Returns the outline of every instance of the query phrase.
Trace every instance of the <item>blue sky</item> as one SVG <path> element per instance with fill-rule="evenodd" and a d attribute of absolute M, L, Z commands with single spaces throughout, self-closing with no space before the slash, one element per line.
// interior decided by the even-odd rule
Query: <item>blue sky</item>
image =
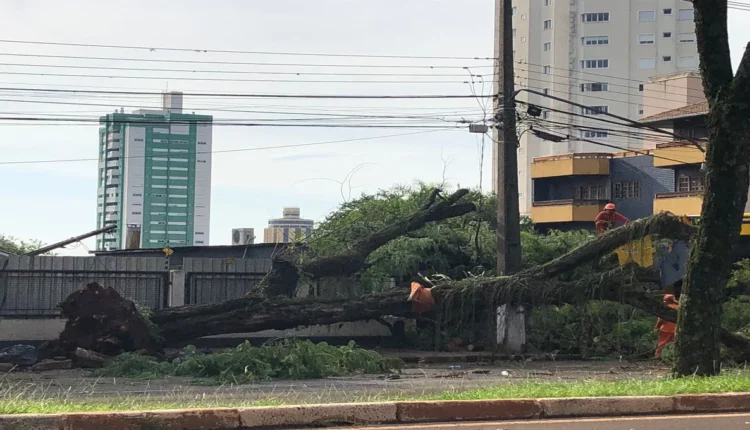
<path fill-rule="evenodd" d="M 0 4 L 0 39 L 35 41 L 277 52 L 359 53 L 380 55 L 492 57 L 494 0 L 381 0 L 375 1 L 315 0 L 248 1 L 244 0 L 132 0 L 125 2 L 82 0 L 3 0 Z M 268 218 L 280 216 L 282 206 L 300 205 L 303 216 L 320 220 L 347 197 L 416 181 L 448 181 L 466 187 L 480 184 L 480 153 L 477 138 L 466 131 L 443 130 L 426 133 L 306 147 L 223 153 L 214 155 L 211 244 L 229 244 L 232 227 L 254 227 L 260 237 Z M 0 87 L 78 88 L 145 91 L 180 90 L 185 92 L 363 94 L 469 94 L 463 77 L 449 78 L 454 83 L 428 84 L 298 83 L 176 80 L 169 77 L 219 75 L 160 72 L 54 68 L 41 69 L 7 64 L 88 65 L 133 68 L 156 67 L 249 70 L 252 66 L 190 65 L 0 56 Z M 51 242 L 95 229 L 96 193 L 96 161 L 0 166 L 0 233 Z M 271 115 L 215 111 L 215 109 L 301 112 L 340 112 L 363 114 L 463 115 L 476 119 L 483 116 L 476 100 L 288 100 L 208 99 L 185 96 L 185 110 L 213 114 L 217 120 L 267 118 Z M 21 125 L 0 121 L 1 160 L 41 160 L 97 157 L 97 125 Z M 0 53 L 190 60 L 327 63 L 375 65 L 414 64 L 476 66 L 487 62 L 466 61 L 317 57 L 149 51 L 0 43 Z M 98 116 L 118 108 L 157 107 L 161 101 L 155 96 L 68 95 L 34 95 L 0 90 L 0 115 L 12 114 L 27 116 L 61 115 Z M 406 129 L 258 128 L 218 126 L 214 128 L 214 151 L 253 148 L 412 133 Z M 750 12 L 733 11 L 730 20 L 730 40 L 736 65 L 750 32 L 740 21 L 750 18 Z M 47 73 L 135 76 L 139 79 L 33 76 L 41 70 Z M 488 141 L 484 158 L 483 187 L 490 187 L 490 149 Z M 335 183 L 360 167 L 345 188 Z M 84 254 L 84 247 L 62 250 L 63 254 Z M 321 66 L 304 70 L 326 72 L 338 70 Z M 293 68 L 267 68 L 263 70 L 300 70 Z"/>

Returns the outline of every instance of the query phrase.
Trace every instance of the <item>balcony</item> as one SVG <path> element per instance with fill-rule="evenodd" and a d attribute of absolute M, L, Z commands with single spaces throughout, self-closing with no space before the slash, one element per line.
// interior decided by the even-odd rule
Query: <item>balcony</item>
<path fill-rule="evenodd" d="M 675 192 L 673 193 L 668 193 L 656 194 L 653 205 L 654 213 L 658 213 L 663 211 L 667 211 L 679 215 L 696 216 L 701 213 L 702 203 L 702 192 Z"/>
<path fill-rule="evenodd" d="M 585 222 L 591 222 L 593 226 L 594 220 L 603 207 L 609 201 L 605 200 L 556 200 L 533 202 L 531 210 L 531 217 L 534 223 Z"/>
<path fill-rule="evenodd" d="M 687 164 L 702 164 L 705 160 L 705 154 L 698 149 L 692 142 L 673 142 L 657 145 L 656 149 L 651 150 L 654 160 L 654 167 L 672 167 Z"/>
<path fill-rule="evenodd" d="M 580 175 L 609 175 L 610 171 L 610 163 L 611 155 L 599 153 L 581 153 L 577 154 L 568 154 L 564 155 L 535 158 L 532 163 L 531 170 L 531 179 Z"/>

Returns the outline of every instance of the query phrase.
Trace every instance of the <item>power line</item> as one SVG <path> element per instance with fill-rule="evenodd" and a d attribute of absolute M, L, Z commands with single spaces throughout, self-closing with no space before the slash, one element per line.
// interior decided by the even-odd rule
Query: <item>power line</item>
<path fill-rule="evenodd" d="M 467 99 L 479 97 L 482 98 L 492 98 L 496 96 L 489 94 L 469 95 L 437 95 L 433 94 L 417 95 L 333 95 L 311 94 L 283 94 L 261 93 L 190 93 L 182 92 L 182 96 L 208 97 L 249 98 L 275 98 L 308 99 Z M 27 88 L 0 87 L 0 91 L 12 91 L 46 93 L 94 94 L 125 95 L 141 95 L 162 97 L 163 92 L 121 91 L 83 90 Z"/>
<path fill-rule="evenodd" d="M 213 154 L 224 153 L 245 152 L 267 150 L 315 146 L 340 143 L 345 143 L 405 136 L 437 132 L 440 131 L 451 131 L 456 130 L 453 128 L 444 128 L 440 130 L 431 130 L 405 133 L 367 137 L 337 140 L 283 145 L 260 147 L 210 151 L 197 151 L 196 154 Z M 12 161 L 0 161 L 0 165 L 14 165 L 37 164 L 76 162 L 99 161 L 99 158 L 80 158 L 76 159 L 38 160 Z M 117 157 L 123 159 L 164 157 L 163 153 L 154 155 L 130 156 Z"/>
<path fill-rule="evenodd" d="M 247 70 L 187 69 L 147 68 L 120 67 L 88 65 L 35 64 L 21 63 L 0 63 L 0 66 L 47 68 L 80 69 L 113 70 L 129 71 L 152 72 L 182 72 L 195 73 L 218 74 L 239 74 L 262 75 L 283 75 L 306 76 L 365 76 L 369 77 L 378 76 L 401 77 L 465 77 L 466 73 L 355 73 L 315 72 L 279 71 L 251 71 Z"/>
<path fill-rule="evenodd" d="M 283 52 L 228 50 L 193 48 L 156 47 L 140 46 L 114 45 L 60 42 L 30 41 L 0 39 L 0 43 L 54 46 L 82 47 L 91 48 L 120 49 L 145 50 L 150 52 L 163 51 L 180 52 L 203 53 L 244 54 L 261 55 L 296 56 L 327 57 L 372 58 L 409 59 L 455 60 L 470 60 L 474 61 L 483 60 L 494 60 L 494 57 L 472 57 L 450 56 L 426 56 L 404 55 L 352 54 L 319 53 L 299 52 Z"/>
<path fill-rule="evenodd" d="M 421 85 L 428 84 L 458 84 L 465 83 L 465 81 L 447 80 L 434 81 L 426 80 L 410 80 L 400 81 L 378 80 L 304 80 L 282 79 L 255 79 L 225 78 L 208 78 L 177 76 L 135 76 L 113 75 L 79 74 L 46 73 L 36 72 L 20 72 L 0 71 L 0 74 L 5 75 L 39 76 L 46 77 L 63 77 L 86 78 L 117 79 L 162 80 L 214 82 L 254 82 L 277 83 L 313 83 L 352 84 L 417 84 Z"/>
<path fill-rule="evenodd" d="M 234 65 L 246 65 L 266 67 L 274 66 L 289 67 L 341 68 L 393 68 L 398 69 L 402 68 L 411 69 L 465 69 L 465 66 L 457 65 L 443 65 L 425 64 L 421 65 L 391 64 L 387 65 L 381 64 L 336 64 L 298 63 L 252 62 L 220 61 L 202 60 L 151 59 L 119 57 L 85 56 L 67 55 L 32 54 L 22 53 L 0 53 L 0 56 L 43 58 L 49 58 L 83 60 L 112 61 L 133 62 L 165 63 L 184 64 L 211 64 Z M 472 65 L 471 68 L 493 68 L 493 65 Z"/>

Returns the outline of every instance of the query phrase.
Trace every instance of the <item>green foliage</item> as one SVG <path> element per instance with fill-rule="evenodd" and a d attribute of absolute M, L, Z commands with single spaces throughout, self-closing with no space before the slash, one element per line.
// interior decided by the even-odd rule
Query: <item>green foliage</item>
<path fill-rule="evenodd" d="M 40 248 L 44 245 L 41 241 L 35 240 L 25 241 L 11 236 L 0 234 L 0 250 L 6 251 L 13 254 L 22 255 Z"/>
<path fill-rule="evenodd" d="M 475 203 L 478 211 L 463 216 L 429 224 L 423 228 L 408 235 L 394 240 L 372 253 L 368 258 L 369 268 L 361 273 L 361 280 L 365 291 L 376 291 L 393 277 L 402 282 L 419 272 L 426 275 L 442 274 L 454 279 L 463 279 L 470 273 L 476 274 L 494 272 L 496 265 L 496 197 L 491 194 L 483 194 L 474 189 L 464 199 Z M 365 195 L 344 204 L 319 225 L 308 243 L 309 250 L 303 258 L 310 259 L 334 255 L 344 251 L 354 243 L 392 223 L 420 210 L 428 202 L 433 186 L 420 183 L 413 186 L 400 186 L 371 195 Z M 584 232 L 554 232 L 544 235 L 534 234 L 534 226 L 529 217 L 521 217 L 523 258 L 526 267 L 541 264 L 563 254 L 591 238 L 591 234 Z M 453 190 L 446 190 L 442 193 L 448 196 Z"/>
<path fill-rule="evenodd" d="M 153 312 L 151 308 L 138 302 L 134 302 L 134 304 L 138 313 L 145 323 L 148 330 L 152 338 L 156 340 L 157 342 L 161 343 L 165 340 L 160 336 L 160 334 L 158 327 L 151 319 Z"/>
<path fill-rule="evenodd" d="M 739 332 L 750 336 L 750 296 L 744 295 L 728 301 L 723 305 L 722 326 L 728 330 L 734 332 Z"/>
<path fill-rule="evenodd" d="M 575 231 L 565 232 L 554 230 L 543 236 L 532 231 L 522 231 L 521 235 L 522 253 L 523 263 L 525 267 L 531 267 L 543 264 L 553 259 L 561 256 L 590 240 L 593 238 L 593 234 L 586 231 Z"/>
<path fill-rule="evenodd" d="M 734 269 L 730 278 L 727 284 L 727 288 L 733 288 L 746 286 L 750 286 L 750 259 L 739 260 L 734 266 Z"/>
<path fill-rule="evenodd" d="M 399 359 L 386 358 L 376 352 L 359 348 L 352 342 L 345 346 L 337 347 L 323 343 L 315 344 L 309 341 L 282 340 L 257 347 L 247 342 L 231 350 L 209 354 L 202 353 L 192 346 L 186 347 L 181 356 L 170 363 L 158 361 L 154 358 L 135 354 L 122 354 L 98 372 L 98 376 L 150 379 L 172 376 L 199 378 L 221 383 L 234 383 L 241 384 L 259 380 L 276 379 L 305 379 L 322 378 L 356 372 L 373 373 L 388 373 L 392 371 L 400 371 L 404 365 Z"/>
<path fill-rule="evenodd" d="M 635 356 L 652 355 L 656 346 L 657 336 L 654 326 L 657 319 L 623 304 L 604 301 L 593 301 L 581 306 L 566 305 L 534 308 L 531 317 L 531 328 L 528 341 L 533 348 L 545 352 L 555 352 L 565 355 L 581 355 L 587 357 Z"/>

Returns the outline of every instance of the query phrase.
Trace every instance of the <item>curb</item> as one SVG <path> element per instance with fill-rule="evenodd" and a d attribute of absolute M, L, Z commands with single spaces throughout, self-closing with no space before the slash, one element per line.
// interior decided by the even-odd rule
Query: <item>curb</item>
<path fill-rule="evenodd" d="M 312 426 L 365 425 L 403 423 L 538 419 L 543 418 L 600 417 L 610 416 L 745 412 L 750 411 L 750 393 L 719 394 L 637 397 L 511 399 L 468 401 L 440 401 L 310 405 L 296 406 L 174 410 L 33 415 L 0 415 L 0 430 L 97 430 L 101 429 L 136 430 L 148 429 L 171 430 L 218 430 L 265 428 L 282 428 Z"/>

